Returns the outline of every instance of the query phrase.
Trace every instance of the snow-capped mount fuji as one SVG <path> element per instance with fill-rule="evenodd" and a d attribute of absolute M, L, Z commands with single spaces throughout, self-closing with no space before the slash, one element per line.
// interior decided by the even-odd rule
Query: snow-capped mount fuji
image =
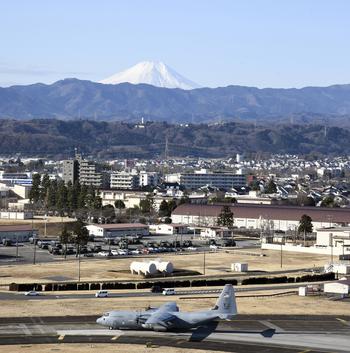
<path fill-rule="evenodd" d="M 162 62 L 148 61 L 143 61 L 124 71 L 120 72 L 98 82 L 105 84 L 116 84 L 128 82 L 134 84 L 140 84 L 142 83 L 165 88 L 178 88 L 186 90 L 190 90 L 195 88 L 199 88 L 200 86 L 192 81 L 184 77 Z"/>

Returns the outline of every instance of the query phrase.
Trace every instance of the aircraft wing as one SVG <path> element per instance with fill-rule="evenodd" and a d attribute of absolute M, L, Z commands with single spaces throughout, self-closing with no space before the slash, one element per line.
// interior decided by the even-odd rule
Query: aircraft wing
<path fill-rule="evenodd" d="M 173 322 L 177 319 L 177 317 L 171 313 L 166 311 L 158 311 L 154 313 L 146 320 L 146 321 L 143 326 L 146 328 L 148 328 L 161 331 L 166 329 L 172 326 Z"/>
<path fill-rule="evenodd" d="M 159 307 L 157 311 L 153 312 L 145 322 L 143 325 L 146 328 L 151 328 L 157 330 L 166 330 L 167 328 L 172 326 L 172 323 L 178 318 L 172 313 L 178 311 L 178 308 L 175 302 L 168 302 Z"/>

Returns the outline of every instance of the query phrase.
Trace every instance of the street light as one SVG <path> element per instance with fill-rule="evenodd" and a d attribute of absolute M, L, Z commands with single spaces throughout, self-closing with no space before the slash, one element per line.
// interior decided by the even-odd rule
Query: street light
<path fill-rule="evenodd" d="M 16 261 L 18 261 L 18 234 L 16 234 Z"/>
<path fill-rule="evenodd" d="M 283 243 L 284 245 L 283 237 L 281 237 L 280 248 L 280 266 L 282 269 L 283 265 Z"/>
<path fill-rule="evenodd" d="M 205 275 L 206 260 L 206 253 L 204 249 L 203 254 L 203 275 Z"/>

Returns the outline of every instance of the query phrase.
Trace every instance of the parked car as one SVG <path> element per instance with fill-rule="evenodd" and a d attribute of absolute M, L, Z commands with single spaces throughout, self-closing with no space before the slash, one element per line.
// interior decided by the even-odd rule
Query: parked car
<path fill-rule="evenodd" d="M 112 248 L 111 253 L 114 257 L 115 256 L 119 255 L 119 250 L 113 249 Z"/>
<path fill-rule="evenodd" d="M 37 291 L 33 290 L 29 291 L 28 291 L 24 293 L 26 297 L 27 296 L 38 296 L 40 295 Z"/>
<path fill-rule="evenodd" d="M 219 247 L 216 245 L 213 244 L 208 247 L 212 250 L 217 250 Z"/>
<path fill-rule="evenodd" d="M 101 256 L 106 257 L 111 256 L 111 253 L 106 251 L 102 251 L 98 252 L 98 255 Z"/>
<path fill-rule="evenodd" d="M 162 292 L 163 295 L 175 295 L 176 293 L 175 289 L 173 288 L 164 288 Z"/>
<path fill-rule="evenodd" d="M 104 298 L 109 296 L 109 294 L 107 290 L 98 290 L 100 291 L 96 292 L 95 297 L 98 298 Z"/>

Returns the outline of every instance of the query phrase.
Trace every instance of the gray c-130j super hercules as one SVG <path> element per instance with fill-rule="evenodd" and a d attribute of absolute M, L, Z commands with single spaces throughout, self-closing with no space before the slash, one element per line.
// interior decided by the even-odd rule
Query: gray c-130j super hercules
<path fill-rule="evenodd" d="M 111 311 L 98 318 L 96 322 L 111 329 L 145 329 L 157 331 L 179 330 L 195 328 L 220 319 L 225 320 L 231 320 L 237 313 L 237 309 L 234 290 L 232 284 L 227 284 L 223 289 L 218 299 L 214 308 L 205 311 L 191 312 L 180 312 L 176 302 L 168 302 L 157 308 L 153 308 L 143 311 Z"/>

